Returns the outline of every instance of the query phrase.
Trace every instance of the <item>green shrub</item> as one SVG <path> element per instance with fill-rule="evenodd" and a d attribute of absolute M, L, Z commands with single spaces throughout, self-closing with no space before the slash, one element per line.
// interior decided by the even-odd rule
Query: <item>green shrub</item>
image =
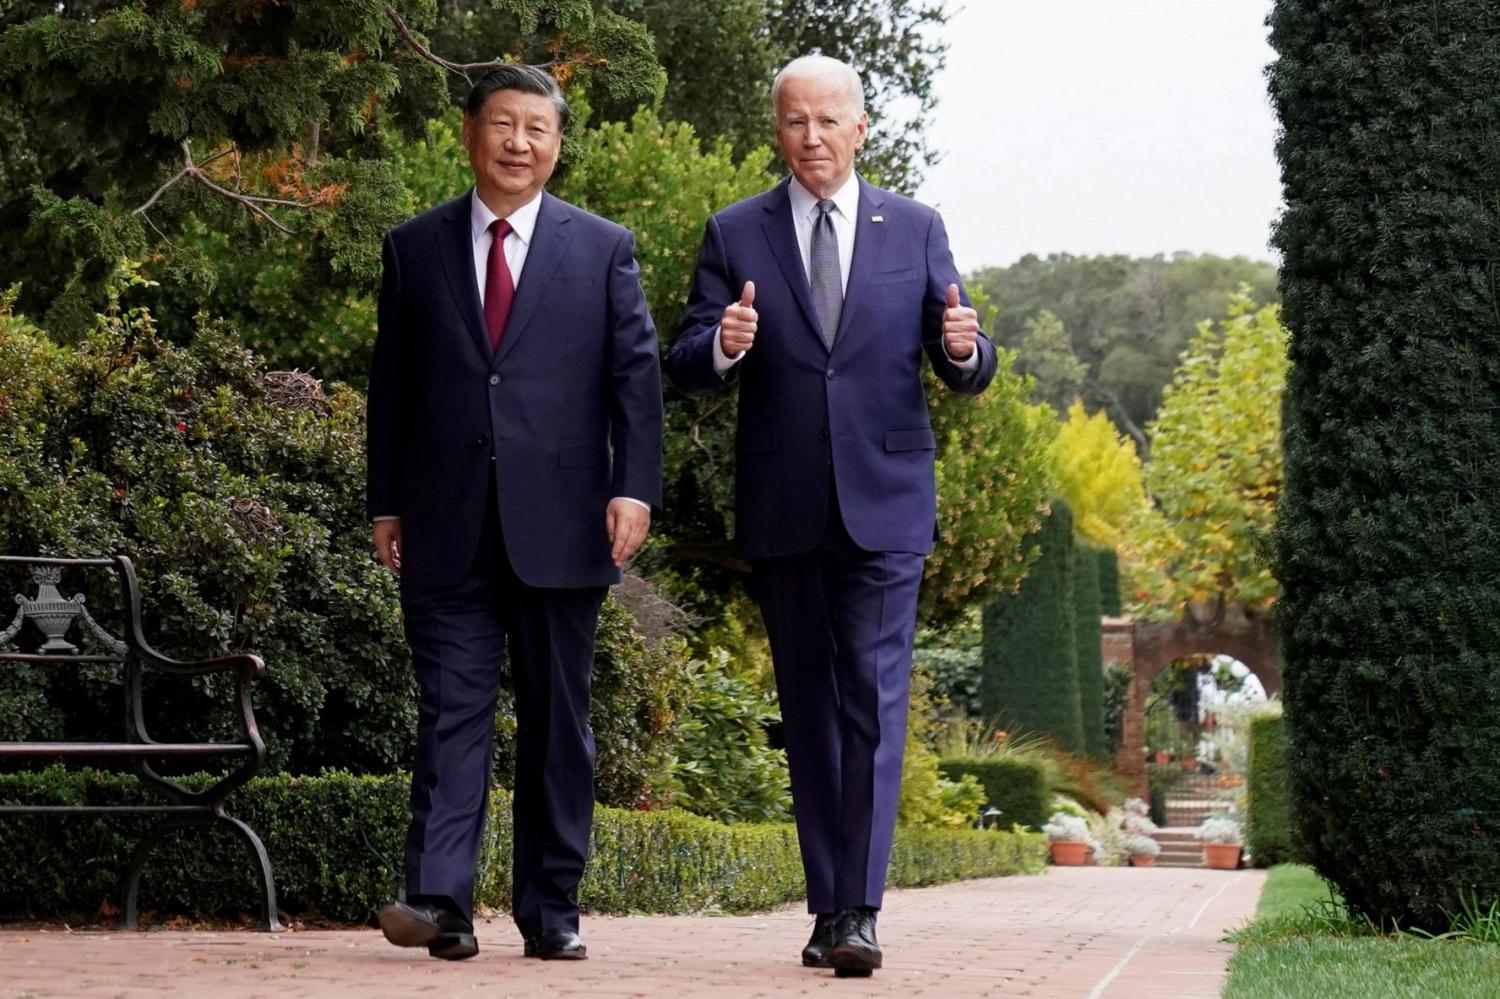
<path fill-rule="evenodd" d="M 672 806 L 724 822 L 763 822 L 786 821 L 790 818 L 789 780 L 785 752 L 769 746 L 765 727 L 780 718 L 776 706 L 753 688 L 749 680 L 733 671 L 726 652 L 714 650 L 707 658 L 691 662 L 687 687 L 692 691 L 690 708 L 677 725 L 676 791 L 672 798 Z"/>
<path fill-rule="evenodd" d="M 1123 719 L 1130 686 L 1134 678 L 1134 666 L 1129 663 L 1110 662 L 1104 665 L 1103 721 L 1104 735 L 1108 758 L 1113 759 L 1119 749 L 1123 735 Z"/>
<path fill-rule="evenodd" d="M 364 403 L 356 392 L 276 381 L 220 324 L 204 324 L 190 348 L 176 348 L 158 339 L 150 315 L 139 311 L 100 318 L 83 348 L 56 347 L 44 334 L 0 310 L 0 547 L 6 554 L 130 555 L 142 580 L 147 637 L 167 654 L 195 660 L 232 651 L 254 651 L 266 660 L 271 674 L 256 690 L 258 717 L 275 766 L 303 771 L 332 765 L 353 770 L 389 770 L 410 757 L 415 716 L 414 688 L 397 610 L 396 582 L 373 561 L 364 501 Z M 0 672 L 0 737 L 54 739 L 66 731 L 116 732 L 118 679 L 101 673 L 52 670 L 40 677 Z M 169 738 L 179 719 L 203 719 L 201 734 L 223 736 L 235 730 L 220 683 L 165 683 L 156 691 L 162 738 Z M 92 607 L 113 608 L 118 599 L 109 573 L 65 576 L 65 589 L 83 589 Z M 30 591 L 17 572 L 0 580 L 3 592 Z M 52 711 L 35 714 L 26 709 L 39 690 Z"/>
<path fill-rule="evenodd" d="M 1102 606 L 1099 549 L 1079 544 L 1074 548 L 1073 601 L 1075 617 L 1075 645 L 1079 691 L 1079 701 L 1083 735 L 1083 749 L 1091 756 L 1102 759 L 1108 755 L 1103 724 L 1105 678 L 1102 657 Z"/>
<path fill-rule="evenodd" d="M 56 346 L 0 303 L 0 550 L 7 554 L 130 555 L 141 577 L 147 637 L 165 653 L 195 660 L 231 651 L 251 651 L 265 658 L 270 674 L 255 689 L 257 716 L 275 768 L 305 773 L 332 766 L 356 772 L 387 772 L 410 764 L 415 720 L 415 689 L 400 620 L 396 582 L 372 557 L 364 499 L 364 400 L 354 391 L 281 378 L 266 371 L 223 324 L 204 324 L 189 347 L 175 347 L 156 337 L 150 315 L 141 311 L 102 317 L 83 349 Z M 607 602 L 598 637 L 592 717 L 599 757 L 599 795 L 608 803 L 633 804 L 669 789 L 674 733 L 690 684 L 686 651 L 675 641 L 648 647 L 634 631 L 627 612 Z M 120 685 L 117 671 L 26 668 L 0 671 L 0 739 L 101 738 L 118 732 Z M 152 691 L 154 735 L 168 740 L 192 718 L 196 737 L 232 735 L 231 692 L 214 679 L 159 683 Z M 117 586 L 109 573 L 65 577 L 67 592 L 83 589 L 97 613 L 117 606 Z M 506 747 L 514 716 L 501 710 L 499 780 L 511 780 Z M 20 573 L 0 574 L 0 593 L 32 592 Z"/>
<path fill-rule="evenodd" d="M 1083 750 L 1083 729 L 1080 703 L 1073 588 L 1073 525 L 1069 508 L 1059 500 L 1053 502 L 1052 512 L 1031 542 L 1040 552 L 1016 594 L 1000 596 L 985 607 L 983 627 L 983 671 L 981 681 L 981 703 L 987 720 L 1012 732 L 1050 736 L 1063 749 L 1074 752 Z"/>
<path fill-rule="evenodd" d="M 585 907 L 598 912 L 747 912 L 771 908 L 801 897 L 804 888 L 795 832 L 790 824 L 726 825 L 675 810 L 651 812 L 603 808 L 596 810 L 592 857 L 579 895 Z M 397 891 L 407 817 L 407 776 L 363 777 L 332 773 L 311 777 L 261 777 L 234 794 L 228 809 L 260 833 L 273 860 L 281 908 L 289 912 L 343 920 L 366 920 Z M 0 818 L 0 912 L 10 916 L 91 915 L 118 901 L 118 880 L 138 836 L 153 820 L 146 815 L 108 816 L 21 816 Z M 192 831 L 176 835 L 156 850 L 143 882 L 142 911 L 233 914 L 254 909 L 255 882 L 241 845 L 223 834 Z M 1017 832 L 901 828 L 897 832 L 890 879 L 892 887 L 919 886 L 966 878 L 1042 872 L 1046 842 L 1038 835 Z M 37 804 L 136 803 L 155 800 L 129 775 L 56 769 L 0 776 L 0 802 Z M 498 788 L 492 795 L 475 899 L 484 907 L 503 908 L 510 888 L 510 797 Z"/>
<path fill-rule="evenodd" d="M 1279 0 L 1269 21 L 1278 58 L 1268 78 L 1282 128 L 1278 143 L 1287 206 L 1276 228 L 1291 365 L 1284 405 L 1285 479 L 1275 541 L 1293 816 L 1308 860 L 1357 911 L 1379 922 L 1442 932 L 1464 902 L 1486 909 L 1500 901 L 1500 454 L 1495 249 L 1500 236 L 1500 100 L 1500 43 L 1492 0 L 1450 0 L 1446 3 Z"/>
<path fill-rule="evenodd" d="M 984 799 L 984 791 L 972 777 L 962 776 L 951 780 L 941 772 L 939 757 L 930 744 L 937 739 L 940 727 L 938 705 L 934 703 L 932 678 L 921 668 L 915 668 L 912 673 L 909 695 L 908 727 L 904 755 L 897 823 L 911 828 L 960 828 L 975 822 Z"/>
<path fill-rule="evenodd" d="M 1256 866 L 1265 867 L 1297 861 L 1290 820 L 1286 765 L 1286 739 L 1283 716 L 1279 712 L 1257 715 L 1250 719 L 1248 732 L 1247 801 L 1245 841 Z"/>
<path fill-rule="evenodd" d="M 933 696 L 957 709 L 965 717 L 978 716 L 980 712 L 979 696 L 981 683 L 982 647 L 977 645 L 963 648 L 932 646 L 915 648 L 913 660 L 914 669 L 931 676 Z"/>
<path fill-rule="evenodd" d="M 1050 814 L 1051 789 L 1045 767 L 1031 760 L 998 758 L 994 759 L 947 759 L 941 762 L 941 771 L 952 781 L 969 775 L 978 781 L 985 793 L 986 804 L 1001 809 L 1000 822 L 1039 829 Z"/>

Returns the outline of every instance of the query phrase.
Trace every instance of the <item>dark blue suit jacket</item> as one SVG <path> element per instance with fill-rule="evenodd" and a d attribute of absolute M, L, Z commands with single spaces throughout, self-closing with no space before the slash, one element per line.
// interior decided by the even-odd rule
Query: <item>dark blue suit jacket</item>
<path fill-rule="evenodd" d="M 534 587 L 593 587 L 619 581 L 605 533 L 606 506 L 614 496 L 660 505 L 662 405 L 656 332 L 641 288 L 631 232 L 545 193 L 500 348 L 492 353 L 483 320 L 473 261 L 469 193 L 393 229 L 385 239 L 376 341 L 369 387 L 368 498 L 370 516 L 399 515 L 402 521 L 402 573 L 404 585 L 443 585 L 466 571 L 473 560 L 493 475 L 506 547 L 515 573 Z"/>
<path fill-rule="evenodd" d="M 924 351 L 941 380 L 954 390 L 976 395 L 994 378 L 995 348 L 981 335 L 977 370 L 964 373 L 946 356 L 940 339 L 948 284 L 961 284 L 937 211 L 861 181 L 854 251 L 838 335 L 830 353 L 819 335 L 790 210 L 788 182 L 725 209 L 709 219 L 683 324 L 667 359 L 667 371 L 678 388 L 690 394 L 708 393 L 725 384 L 713 369 L 713 343 L 724 308 L 738 299 L 745 281 L 755 282 L 758 329 L 754 346 L 731 372 L 739 382 L 736 452 L 736 548 L 748 559 L 803 553 L 818 547 L 824 536 L 832 475 L 846 528 L 854 542 L 866 550 L 927 554 L 932 550 L 936 527 L 935 448 L 921 376 Z"/>

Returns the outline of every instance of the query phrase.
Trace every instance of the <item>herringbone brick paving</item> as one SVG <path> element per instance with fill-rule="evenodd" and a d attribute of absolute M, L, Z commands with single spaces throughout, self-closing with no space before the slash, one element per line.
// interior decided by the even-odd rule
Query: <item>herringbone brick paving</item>
<path fill-rule="evenodd" d="M 504 915 L 478 926 L 482 954 L 461 964 L 435 961 L 416 951 L 391 948 L 375 930 L 290 932 L 279 934 L 163 930 L 143 933 L 0 930 L 0 997 L 71 997 L 123 999 L 265 999 L 484 996 L 632 997 L 791 996 L 1071 997 L 1075 999 L 1208 999 L 1219 995 L 1231 946 L 1221 942 L 1222 933 L 1251 916 L 1262 885 L 1262 872 L 1084 867 L 1050 869 L 1045 876 L 983 880 L 889 894 L 879 926 L 887 967 L 869 980 L 839 980 L 830 971 L 803 969 L 797 959 L 811 922 L 797 907 L 751 917 L 585 917 L 583 931 L 590 950 L 589 961 L 548 963 L 522 958 L 520 942 Z"/>

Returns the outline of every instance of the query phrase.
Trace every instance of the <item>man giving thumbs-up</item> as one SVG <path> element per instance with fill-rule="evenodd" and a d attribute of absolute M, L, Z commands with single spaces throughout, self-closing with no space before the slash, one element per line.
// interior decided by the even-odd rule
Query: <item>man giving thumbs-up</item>
<path fill-rule="evenodd" d="M 769 191 L 724 209 L 709 219 L 682 327 L 665 365 L 678 389 L 699 395 L 739 381 L 735 544 L 753 568 L 753 587 L 770 641 L 781 704 L 799 840 L 815 927 L 801 960 L 846 975 L 868 975 L 883 963 L 874 928 L 885 885 L 900 788 L 913 634 L 923 563 L 936 538 L 935 449 L 922 380 L 923 354 L 949 389 L 977 395 L 995 374 L 996 354 L 964 297 L 941 218 L 934 210 L 867 184 L 853 172 L 853 159 L 867 132 L 861 80 L 853 69 L 830 58 L 804 56 L 785 67 L 772 85 L 777 140 L 793 176 Z"/>

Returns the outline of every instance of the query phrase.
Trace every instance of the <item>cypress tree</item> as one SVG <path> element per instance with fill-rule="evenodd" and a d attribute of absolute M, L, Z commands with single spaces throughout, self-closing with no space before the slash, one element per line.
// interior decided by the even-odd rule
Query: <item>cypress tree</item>
<path fill-rule="evenodd" d="M 1100 549 L 1076 543 L 1074 550 L 1073 599 L 1075 618 L 1075 645 L 1079 692 L 1079 701 L 1084 748 L 1092 756 L 1103 759 L 1107 754 L 1104 738 L 1103 721 L 1104 682 L 1102 652 L 1100 569 Z"/>
<path fill-rule="evenodd" d="M 1120 616 L 1122 612 L 1118 558 L 1116 550 L 1108 548 L 1095 549 L 1098 561 L 1099 586 L 1101 601 L 1101 614 L 1105 616 Z"/>
<path fill-rule="evenodd" d="M 1031 539 L 1039 555 L 1015 594 L 1002 595 L 986 607 L 983 616 L 983 653 L 980 700 L 986 719 L 1011 731 L 1051 736 L 1064 749 L 1077 752 L 1085 748 L 1080 699 L 1076 646 L 1076 621 L 1073 606 L 1073 519 L 1068 506 L 1057 499 L 1048 518 Z"/>
<path fill-rule="evenodd" d="M 1500 901 L 1500 431 L 1500 320 L 1495 299 L 1500 240 L 1500 44 L 1492 0 L 1279 0 L 1270 18 L 1278 58 L 1268 77 L 1283 129 L 1278 144 L 1287 208 L 1276 230 L 1292 365 L 1284 405 L 1285 488 L 1275 537 L 1293 814 L 1310 859 L 1355 909 L 1387 924 L 1442 930 L 1466 902 L 1483 910 Z"/>

